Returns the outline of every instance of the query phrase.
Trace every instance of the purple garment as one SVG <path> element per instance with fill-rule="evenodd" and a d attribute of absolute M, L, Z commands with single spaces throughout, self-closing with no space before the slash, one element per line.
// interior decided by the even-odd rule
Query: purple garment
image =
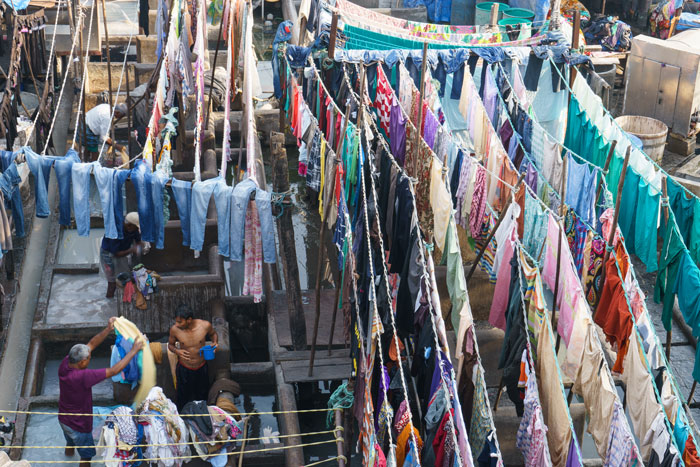
<path fill-rule="evenodd" d="M 505 149 L 510 147 L 511 138 L 514 132 L 510 121 L 506 120 L 499 130 L 499 136 Z"/>
<path fill-rule="evenodd" d="M 483 221 L 486 204 L 486 173 L 484 167 L 479 165 L 477 167 L 477 171 L 474 184 L 474 189 L 470 214 L 470 229 L 472 238 L 479 238 Z"/>
<path fill-rule="evenodd" d="M 448 360 L 443 351 L 439 351 L 439 357 L 435 355 L 435 365 L 431 381 L 430 398 L 435 394 L 441 384 L 441 372 L 442 374 L 442 378 L 446 383 L 448 389 L 450 389 L 449 382 L 451 380 L 452 364 Z"/>
<path fill-rule="evenodd" d="M 429 147 L 433 150 L 435 144 L 437 132 L 440 124 L 432 111 L 428 110 L 425 116 L 423 128 L 423 137 Z"/>
<path fill-rule="evenodd" d="M 390 378 L 386 368 L 384 365 L 381 366 L 382 376 L 379 381 L 380 387 L 378 393 L 377 403 L 375 407 L 376 409 L 374 414 L 375 418 L 375 427 L 378 432 L 380 426 L 378 425 L 380 410 L 384 402 L 384 391 L 389 390 Z"/>
<path fill-rule="evenodd" d="M 538 179 L 538 173 L 535 166 L 528 159 L 527 164 L 527 169 L 524 181 L 528 186 L 532 189 L 533 193 L 537 193 Z"/>
<path fill-rule="evenodd" d="M 490 121 L 497 124 L 497 116 L 496 112 L 497 108 L 498 90 L 493 74 L 491 71 L 490 66 L 481 71 L 486 73 L 483 96 L 483 103 Z"/>
<path fill-rule="evenodd" d="M 59 382 L 59 413 L 92 413 L 92 387 L 107 378 L 106 369 L 81 369 L 70 367 L 67 355 L 60 365 L 58 370 Z M 58 420 L 79 433 L 91 433 L 93 426 L 93 417 L 66 415 L 59 415 Z"/>
<path fill-rule="evenodd" d="M 582 467 L 582 463 L 578 453 L 577 445 L 577 441 L 574 435 L 570 443 L 570 447 L 567 456 L 566 467 Z"/>
<path fill-rule="evenodd" d="M 398 101 L 394 97 L 394 99 L 390 112 L 390 148 L 399 165 L 403 166 L 405 158 L 406 142 L 406 122 L 402 114 Z"/>

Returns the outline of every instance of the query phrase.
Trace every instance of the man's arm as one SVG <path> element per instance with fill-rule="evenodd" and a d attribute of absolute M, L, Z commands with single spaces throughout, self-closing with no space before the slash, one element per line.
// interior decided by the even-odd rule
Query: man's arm
<path fill-rule="evenodd" d="M 106 328 L 92 338 L 87 344 L 87 345 L 91 352 L 102 343 L 105 339 L 111 332 L 114 328 L 114 323 L 117 317 L 111 317 Z"/>
<path fill-rule="evenodd" d="M 111 367 L 106 369 L 106 377 L 110 378 L 120 373 L 137 354 L 144 346 L 144 342 L 142 338 L 138 338 L 134 343 L 131 350 L 121 359 L 118 363 Z"/>
<path fill-rule="evenodd" d="M 218 335 L 216 331 L 214 329 L 211 323 L 207 321 L 208 325 L 207 330 L 207 337 L 211 337 L 212 342 L 215 347 L 218 346 Z"/>
<path fill-rule="evenodd" d="M 169 350 L 175 354 L 180 358 L 182 358 L 186 360 L 190 358 L 189 351 L 182 349 L 178 349 L 176 346 L 177 338 L 174 332 L 172 327 L 169 335 L 168 347 L 168 351 Z"/>

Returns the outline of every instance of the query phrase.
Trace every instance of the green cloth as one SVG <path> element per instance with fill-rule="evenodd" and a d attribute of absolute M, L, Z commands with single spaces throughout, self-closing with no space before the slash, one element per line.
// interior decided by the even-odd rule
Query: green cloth
<path fill-rule="evenodd" d="M 422 49 L 424 42 L 419 40 L 411 40 L 384 34 L 346 24 L 343 31 L 347 39 L 345 45 L 345 49 L 350 50 L 366 49 L 371 50 L 413 49 Z M 429 43 L 428 49 L 444 49 L 467 48 L 474 46 L 467 44 L 463 46 L 457 46 L 452 43 Z M 469 40 L 467 35 L 464 40 Z"/>
<path fill-rule="evenodd" d="M 459 330 L 460 320 L 460 312 L 463 306 L 468 299 L 466 282 L 461 254 L 454 217 L 451 214 L 446 235 L 445 248 L 443 255 L 443 262 L 447 263 L 446 279 L 448 291 L 452 305 L 451 316 L 452 325 L 455 331 Z"/>
<path fill-rule="evenodd" d="M 635 216 L 637 227 L 635 231 L 634 239 L 628 238 L 627 244 L 629 250 L 629 245 L 633 239 L 635 253 L 645 265 L 649 273 L 654 272 L 658 269 L 657 254 L 657 225 L 659 209 L 660 193 L 649 186 L 644 179 L 640 179 L 638 186 L 638 195 Z"/>
<path fill-rule="evenodd" d="M 628 167 L 624 182 L 621 201 L 618 224 L 626 242 L 627 249 L 629 254 L 635 254 L 634 242 L 635 236 L 635 226 L 637 225 L 636 214 L 637 199 L 639 191 L 640 177 L 632 168 Z"/>
<path fill-rule="evenodd" d="M 663 303 L 662 320 L 664 326 L 667 331 L 671 331 L 672 311 L 675 301 L 673 292 L 678 273 L 681 254 L 685 249 L 677 228 L 666 229 L 664 240 L 654 292 L 654 299 L 656 303 Z M 675 222 L 673 212 L 669 210 L 669 220 L 672 226 Z"/>
<path fill-rule="evenodd" d="M 693 221 L 690 232 L 690 240 L 688 246 L 690 253 L 691 257 L 696 264 L 700 264 L 700 202 L 696 199 L 694 205 L 694 210 Z"/>

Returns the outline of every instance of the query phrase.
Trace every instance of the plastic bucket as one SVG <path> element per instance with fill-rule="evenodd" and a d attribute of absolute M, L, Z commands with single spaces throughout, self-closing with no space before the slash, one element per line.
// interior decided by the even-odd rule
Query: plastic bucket
<path fill-rule="evenodd" d="M 490 17 L 492 5 L 498 3 L 499 8 L 498 17 L 499 21 L 510 8 L 507 4 L 498 2 L 486 1 L 487 2 L 478 3 L 475 8 L 475 25 L 488 25 L 490 21 Z"/>
<path fill-rule="evenodd" d="M 531 35 L 531 21 L 523 18 L 505 18 L 497 22 L 502 32 L 504 29 L 507 33 L 511 41 L 516 40 L 529 38 Z"/>
<path fill-rule="evenodd" d="M 528 9 L 522 8 L 509 8 L 503 15 L 504 18 L 523 18 L 528 20 L 533 21 L 535 16 L 534 12 Z"/>
<path fill-rule="evenodd" d="M 202 355 L 204 359 L 208 361 L 210 360 L 214 360 L 215 356 L 215 347 L 210 345 L 207 345 L 201 348 L 200 349 L 200 355 Z"/>
<path fill-rule="evenodd" d="M 626 132 L 640 139 L 644 152 L 653 160 L 658 163 L 663 157 L 668 131 L 667 125 L 660 121 L 649 117 L 639 116 L 622 116 L 615 119 L 616 123 Z"/>

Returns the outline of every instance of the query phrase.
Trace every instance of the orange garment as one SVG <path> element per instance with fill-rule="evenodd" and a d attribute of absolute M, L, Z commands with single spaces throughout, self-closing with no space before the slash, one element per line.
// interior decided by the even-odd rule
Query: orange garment
<path fill-rule="evenodd" d="M 518 172 L 512 168 L 508 158 L 503 158 L 500 173 L 501 180 L 498 180 L 497 186 L 499 191 L 499 196 L 497 203 L 496 210 L 501 211 L 506 205 L 511 195 L 511 190 L 504 182 L 512 186 L 515 186 L 518 180 Z"/>
<path fill-rule="evenodd" d="M 611 371 L 622 374 L 623 370 L 623 361 L 628 349 L 630 336 L 633 326 L 631 314 L 625 296 L 622 281 L 619 276 L 616 264 L 616 256 L 611 256 L 608 260 L 605 281 L 598 308 L 593 319 L 603 330 L 609 343 L 618 347 L 617 358 Z M 621 264 L 620 269 L 624 270 L 628 269 L 628 264 Z"/>
<path fill-rule="evenodd" d="M 700 458 L 698 454 L 694 444 L 692 435 L 687 438 L 684 452 L 683 453 L 683 461 L 686 466 L 700 466 Z"/>
<path fill-rule="evenodd" d="M 398 437 L 397 441 L 396 456 L 397 466 L 403 466 L 407 452 L 405 451 L 408 447 L 408 442 L 410 438 L 411 428 L 411 424 L 407 424 L 403 429 Z M 413 431 L 415 436 L 417 447 L 416 445 L 419 455 L 422 450 L 423 442 L 421 438 L 417 429 L 413 426 Z"/>

